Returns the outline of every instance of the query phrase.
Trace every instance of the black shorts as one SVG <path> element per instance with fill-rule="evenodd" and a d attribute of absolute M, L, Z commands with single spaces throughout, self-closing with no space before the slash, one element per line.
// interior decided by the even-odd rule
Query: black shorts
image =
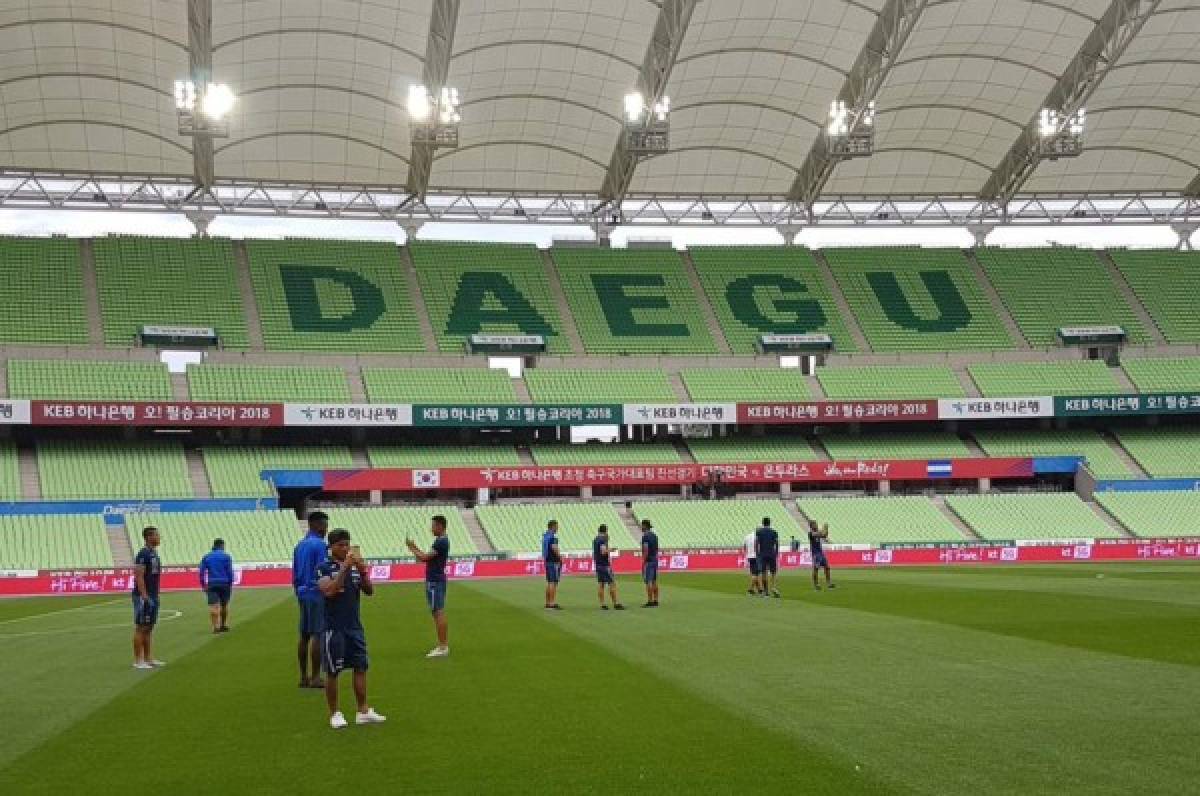
<path fill-rule="evenodd" d="M 747 565 L 752 576 L 757 576 L 760 574 L 760 570 L 757 559 L 753 557 L 747 558 Z"/>
<path fill-rule="evenodd" d="M 368 661 L 365 635 L 360 631 L 325 630 L 321 634 L 321 645 L 322 667 L 326 674 L 334 676 L 347 669 L 365 673 L 368 668 Z"/>
<path fill-rule="evenodd" d="M 141 627 L 152 628 L 157 622 L 159 610 L 159 601 L 157 596 L 143 598 L 138 594 L 132 594 L 134 625 Z"/>
<path fill-rule="evenodd" d="M 777 557 L 773 556 L 766 557 L 762 557 L 759 563 L 760 572 L 763 574 L 777 574 Z"/>
<path fill-rule="evenodd" d="M 207 587 L 206 592 L 207 604 L 210 606 L 216 605 L 225 606 L 230 602 L 232 586 L 228 585 L 212 585 Z"/>
<path fill-rule="evenodd" d="M 822 551 L 817 551 L 812 553 L 812 565 L 814 569 L 821 568 L 830 568 L 825 553 Z"/>
<path fill-rule="evenodd" d="M 599 584 L 613 584 L 614 581 L 613 572 L 611 565 L 606 566 L 602 565 L 598 565 L 595 570 L 596 577 Z"/>

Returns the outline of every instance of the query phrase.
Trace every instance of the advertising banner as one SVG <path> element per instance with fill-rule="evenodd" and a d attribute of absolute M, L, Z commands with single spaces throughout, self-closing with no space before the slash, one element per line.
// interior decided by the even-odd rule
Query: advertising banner
<path fill-rule="evenodd" d="M 512 405 L 455 404 L 451 405 L 413 405 L 412 410 L 412 425 L 419 427 L 457 427 L 471 426 L 538 427 L 549 426 L 621 424 L 623 416 L 623 407 L 619 404 L 592 405 L 556 404 Z"/>
<path fill-rule="evenodd" d="M 33 400 L 30 422 L 35 425 L 72 426 L 127 426 L 182 427 L 214 426 L 223 427 L 257 427 L 282 426 L 284 421 L 283 403 L 151 402 L 121 401 L 117 402 Z"/>
<path fill-rule="evenodd" d="M 713 403 L 711 404 L 626 404 L 623 408 L 624 424 L 629 425 L 652 424 L 732 424 L 738 421 L 737 403 Z"/>
<path fill-rule="evenodd" d="M 412 424 L 412 406 L 407 404 L 309 404 L 287 403 L 284 407 L 284 425 L 289 426 L 408 426 Z"/>
<path fill-rule="evenodd" d="M 1172 393 L 1070 396 L 1059 396 L 1054 398 L 1055 416 L 1112 416 L 1178 414 L 1200 414 L 1200 393 L 1182 393 Z"/>
<path fill-rule="evenodd" d="M 938 419 L 962 419 L 1031 418 L 1053 416 L 1055 409 L 1054 399 L 1049 396 L 1031 397 L 939 399 L 938 404 Z"/>
<path fill-rule="evenodd" d="M 26 425 L 30 423 L 31 415 L 31 402 L 27 400 L 0 400 L 0 424 L 13 424 Z"/>
<path fill-rule="evenodd" d="M 938 401 L 933 399 L 902 401 L 828 401 L 785 403 L 737 403 L 738 422 L 749 424 L 793 424 L 920 421 L 938 419 Z"/>

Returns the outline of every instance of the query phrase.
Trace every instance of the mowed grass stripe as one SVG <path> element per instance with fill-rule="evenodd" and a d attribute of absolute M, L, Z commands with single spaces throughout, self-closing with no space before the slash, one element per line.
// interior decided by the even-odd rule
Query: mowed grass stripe
<path fill-rule="evenodd" d="M 792 736 L 802 745 L 862 763 L 864 774 L 889 779 L 890 786 L 928 793 L 1191 793 L 1200 769 L 1192 748 L 1200 729 L 1200 672 L 1194 667 L 1070 647 L 941 622 L 851 608 L 874 579 L 888 572 L 842 571 L 843 590 L 813 594 L 805 576 L 788 572 L 782 586 L 798 599 L 768 600 L 746 596 L 744 576 L 685 574 L 664 578 L 663 607 L 613 621 L 594 607 L 594 583 L 573 577 L 564 585 L 564 614 L 548 618 L 570 631 L 733 711 Z M 538 594 L 527 583 L 494 584 L 496 594 L 536 613 Z M 1088 623 L 1090 602 L 1064 603 L 1061 614 Z M 1008 605 L 1014 623 L 1040 621 L 1015 600 Z M 944 609 L 952 616 L 964 593 L 958 589 L 942 593 Z M 638 583 L 622 582 L 627 601 L 638 594 Z M 885 598 L 902 605 L 909 597 L 894 589 Z M 1161 606 L 1141 603 L 1145 617 L 1153 617 Z M 1195 636 L 1179 634 L 1177 642 L 1194 645 Z"/>
<path fill-rule="evenodd" d="M 490 595 L 501 584 L 455 585 L 451 586 L 452 657 L 438 662 L 423 659 L 433 637 L 419 585 L 384 586 L 364 611 L 372 662 L 370 685 L 373 704 L 390 719 L 387 725 L 334 732 L 327 727 L 322 694 L 295 689 L 295 611 L 289 599 L 152 676 L 0 771 L 0 792 L 55 793 L 87 783 L 114 791 L 125 787 L 135 766 L 138 789 L 148 792 L 188 792 L 218 781 L 221 792 L 327 793 L 332 776 L 375 792 L 598 793 L 647 792 L 743 792 L 748 786 L 791 790 L 801 769 L 806 789 L 818 793 L 892 792 L 887 783 L 855 772 L 849 761 L 795 745 L 792 737 L 697 696 L 689 688 Z"/>

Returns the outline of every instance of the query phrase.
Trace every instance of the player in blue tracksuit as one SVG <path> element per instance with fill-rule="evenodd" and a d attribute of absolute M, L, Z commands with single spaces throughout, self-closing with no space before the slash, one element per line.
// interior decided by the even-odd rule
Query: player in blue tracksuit
<path fill-rule="evenodd" d="M 558 535 L 558 522 L 551 519 L 547 524 L 547 528 L 542 537 L 541 551 L 544 565 L 546 582 L 545 599 L 545 608 L 549 610 L 561 610 L 561 606 L 557 602 L 557 592 L 562 570 L 562 558 Z"/>
<path fill-rule="evenodd" d="M 135 628 L 133 637 L 134 669 L 148 669 L 163 666 L 163 662 L 154 658 L 152 652 L 152 634 L 158 618 L 161 569 L 161 562 L 157 551 L 161 538 L 157 528 L 150 526 L 144 528 L 142 533 L 144 545 L 135 556 L 132 595 Z"/>
<path fill-rule="evenodd" d="M 437 646 L 425 656 L 429 658 L 439 658 L 448 656 L 448 631 L 445 609 L 447 583 L 446 568 L 450 552 L 450 544 L 447 535 L 447 521 L 444 515 L 436 515 L 431 518 L 431 532 L 434 538 L 430 551 L 424 553 L 412 539 L 406 539 L 407 547 L 414 556 L 426 564 L 425 587 L 427 603 L 433 617 L 437 638 Z"/>
<path fill-rule="evenodd" d="M 779 548 L 779 535 L 771 526 L 771 518 L 763 517 L 761 526 L 755 531 L 755 556 L 760 575 L 760 583 L 762 596 L 766 597 L 768 593 L 768 582 L 771 595 L 777 598 L 781 596 L 777 588 L 777 559 Z"/>
<path fill-rule="evenodd" d="M 613 610 L 624 610 L 624 607 L 618 600 L 611 562 L 611 550 L 609 546 L 609 537 L 607 525 L 601 524 L 598 528 L 597 535 L 593 542 L 593 558 L 595 571 L 598 584 L 598 597 L 601 609 L 608 610 L 609 606 L 605 604 L 605 587 L 607 584 Z"/>
<path fill-rule="evenodd" d="M 812 563 L 812 580 L 814 589 L 821 590 L 818 578 L 818 570 L 824 568 L 826 586 L 829 590 L 836 587 L 831 581 L 830 569 L 826 555 L 823 549 L 824 542 L 828 541 L 828 523 L 819 528 L 816 520 L 810 520 L 808 534 Z"/>
<path fill-rule="evenodd" d="M 329 558 L 317 566 L 318 587 L 324 603 L 321 645 L 322 666 L 326 676 L 324 688 L 330 716 L 330 726 L 335 729 L 345 728 L 347 723 L 338 706 L 337 677 L 343 670 L 353 670 L 353 686 L 357 705 L 356 724 L 383 723 L 386 719 L 368 705 L 366 675 L 368 667 L 367 645 L 360 615 L 360 594 L 372 596 L 374 592 L 368 565 L 350 547 L 350 532 L 339 528 L 328 535 Z"/>
<path fill-rule="evenodd" d="M 205 590 L 213 633 L 228 632 L 228 606 L 234 581 L 233 559 L 225 550 L 225 541 L 219 538 L 214 540 L 212 550 L 201 559 L 199 574 L 201 588 Z"/>
<path fill-rule="evenodd" d="M 651 523 L 648 519 L 642 519 L 641 528 L 643 532 L 641 541 L 642 553 L 642 574 L 646 589 L 647 601 L 643 607 L 658 607 L 659 603 L 658 568 L 658 560 L 659 542 Z"/>
<path fill-rule="evenodd" d="M 299 643 L 297 652 L 300 671 L 299 688 L 324 688 L 320 675 L 321 661 L 320 640 L 323 624 L 324 599 L 318 586 L 316 574 L 317 568 L 327 557 L 325 539 L 328 528 L 328 517 L 324 512 L 311 512 L 308 518 L 308 533 L 294 548 L 292 579 L 293 587 L 299 608 Z"/>

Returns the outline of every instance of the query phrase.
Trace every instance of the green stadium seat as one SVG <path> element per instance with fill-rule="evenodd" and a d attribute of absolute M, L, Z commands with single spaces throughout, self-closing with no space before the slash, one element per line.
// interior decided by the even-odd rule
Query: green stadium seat
<path fill-rule="evenodd" d="M 762 334 L 825 333 L 833 339 L 835 351 L 855 352 L 856 346 L 843 321 L 840 313 L 810 251 L 802 247 L 736 246 L 701 246 L 689 248 L 689 253 L 725 336 L 736 354 L 755 353 Z"/>
<path fill-rule="evenodd" d="M 78 241 L 64 238 L 24 238 L 0 237 L 0 302 L 5 310 L 0 315 L 0 342 L 28 344 L 87 344 L 89 339 Z"/>
<path fill-rule="evenodd" d="M 1200 536 L 1200 492 L 1188 491 L 1165 491 L 1161 492 L 1095 492 L 1095 500 L 1135 536 L 1146 538 L 1168 538 Z"/>
<path fill-rule="evenodd" d="M 13 398 L 89 400 L 96 401 L 168 401 L 172 399 L 170 376 L 166 366 L 158 362 L 102 362 L 86 360 L 9 360 L 7 370 L 9 396 Z"/>
<path fill-rule="evenodd" d="M 378 403 L 454 404 L 459 403 L 512 404 L 518 401 L 511 377 L 503 370 L 475 368 L 448 368 L 430 369 L 369 367 L 362 370 L 368 400 Z"/>
<path fill-rule="evenodd" d="M 688 440 L 688 447 L 697 463 L 719 464 L 724 463 L 814 461 L 821 457 L 806 438 L 799 436 L 785 436 L 779 433 L 764 437 L 747 436 L 702 438 Z"/>
<path fill-rule="evenodd" d="M 205 447 L 202 451 L 213 497 L 221 498 L 236 497 L 268 497 L 276 495 L 271 485 L 260 477 L 261 471 L 270 469 L 293 470 L 348 469 L 354 465 L 349 449 L 344 446 L 315 446 L 293 445 L 252 447 L 235 446 Z"/>
<path fill-rule="evenodd" d="M 532 399 L 536 403 L 601 404 L 624 403 L 677 403 L 681 400 L 674 393 L 666 373 L 660 370 L 637 369 L 589 370 L 545 369 L 539 368 L 525 371 L 525 381 Z"/>
<path fill-rule="evenodd" d="M 1139 392 L 1153 393 L 1186 392 L 1200 391 L 1200 357 L 1174 357 L 1169 358 L 1123 359 L 1122 367 Z"/>
<path fill-rule="evenodd" d="M 853 400 L 941 398 L 965 397 L 965 392 L 954 371 L 946 366 L 905 366 L 877 365 L 860 367 L 822 367 L 816 369 L 816 375 L 827 398 L 839 400 Z"/>
<path fill-rule="evenodd" d="M 829 524 L 829 544 L 867 544 L 935 542 L 962 542 L 964 536 L 955 524 L 928 498 L 915 496 L 897 496 L 893 497 L 856 497 L 804 498 L 797 501 L 797 506 L 804 516 L 822 525 Z"/>
<path fill-rule="evenodd" d="M 0 502 L 18 501 L 22 499 L 21 481 L 19 472 L 18 453 L 15 444 L 10 440 L 0 440 Z"/>
<path fill-rule="evenodd" d="M 470 535 L 456 506 L 432 505 L 416 507 L 392 508 L 347 508 L 337 507 L 325 509 L 330 518 L 330 528 L 344 528 L 350 531 L 352 543 L 361 546 L 364 556 L 371 559 L 408 558 L 412 556 L 405 543 L 406 538 L 411 538 L 424 550 L 428 550 L 433 538 L 430 530 L 432 517 L 439 514 L 447 518 L 447 535 L 450 541 L 451 555 L 455 557 L 479 554 L 478 547 Z"/>
<path fill-rule="evenodd" d="M 882 352 L 991 350 L 1013 347 L 1013 342 L 961 252 L 956 249 L 925 249 L 913 247 L 888 248 L 829 248 L 822 252 L 873 350 Z"/>
<path fill-rule="evenodd" d="M 405 444 L 395 445 L 371 444 L 367 451 L 372 467 L 406 468 L 487 467 L 520 466 L 521 462 L 516 450 L 510 445 L 489 445 Z"/>
<path fill-rule="evenodd" d="M 1058 345 L 1057 331 L 1060 327 L 1118 325 L 1124 328 L 1132 342 L 1147 342 L 1149 337 L 1134 311 L 1129 307 L 1110 274 L 1095 252 L 1064 247 L 1015 249 L 984 247 L 975 250 L 977 258 L 1029 343 L 1034 346 L 1051 347 Z"/>
<path fill-rule="evenodd" d="M 830 433 L 820 436 L 818 439 L 834 460 L 871 459 L 924 459 L 967 458 L 972 456 L 970 449 L 955 433 L 936 432 L 923 432 L 868 433 L 864 434 Z"/>
<path fill-rule="evenodd" d="M 712 368 L 708 369 L 688 369 L 681 371 L 681 377 L 692 400 L 699 402 L 735 402 L 774 401 L 785 402 L 811 400 L 811 394 L 804 376 L 798 369 L 764 368 Z"/>
<path fill-rule="evenodd" d="M 982 363 L 968 366 L 968 371 L 983 395 L 988 397 L 1102 394 L 1125 393 L 1104 362 L 1096 360 L 1071 360 L 1067 361 L 1004 363 Z"/>
<path fill-rule="evenodd" d="M 131 442 L 87 442 L 71 440 L 42 440 L 36 445 L 42 497 L 49 500 L 98 499 L 153 499 L 192 498 L 193 492 L 182 447 L 177 441 Z"/>
<path fill-rule="evenodd" d="M 133 345 L 143 325 L 214 327 L 225 348 L 245 348 L 248 344 L 247 327 L 231 241 L 221 238 L 160 238 L 129 236 L 109 236 L 95 239 L 93 249 L 105 342 L 110 345 Z"/>
<path fill-rule="evenodd" d="M 1047 493 L 1043 494 L 995 494 L 946 497 L 947 506 L 983 539 L 993 541 L 1114 538 L 1120 535 L 1074 493 Z"/>
<path fill-rule="evenodd" d="M 535 462 L 540 466 L 546 467 L 569 466 L 613 466 L 680 463 L 679 453 L 673 445 L 656 443 L 617 443 L 611 444 L 590 443 L 586 444 L 533 445 L 530 449 Z"/>
<path fill-rule="evenodd" d="M 131 548 L 136 551 L 142 546 L 141 529 L 147 526 L 158 527 L 162 538 L 159 554 L 165 566 L 195 566 L 211 549 L 214 538 L 224 538 L 227 551 L 238 565 L 257 563 L 290 563 L 293 549 L 302 535 L 294 511 L 278 511 L 182 512 L 178 513 L 133 513 L 126 515 L 125 522 Z"/>
<path fill-rule="evenodd" d="M 1152 478 L 1191 478 L 1200 475 L 1200 428 L 1184 426 L 1180 427 L 1157 427 L 1114 429 L 1114 433 L 1123 447 Z"/>
<path fill-rule="evenodd" d="M 1124 277 L 1167 341 L 1172 344 L 1200 342 L 1200 313 L 1196 313 L 1196 297 L 1200 295 L 1200 252 L 1113 249 L 1108 252 Z"/>
<path fill-rule="evenodd" d="M 1129 478 L 1132 474 L 1119 456 L 1096 431 L 1085 429 L 1042 431 L 1018 430 L 980 430 L 971 433 L 980 446 L 990 457 L 1027 457 L 1084 456 L 1093 475 L 1100 478 Z"/>
<path fill-rule="evenodd" d="M 0 516 L 0 570 L 69 570 L 76 569 L 113 568 L 114 562 L 103 518 L 99 515 L 27 515 L 23 516 Z"/>
<path fill-rule="evenodd" d="M 591 353 L 644 355 L 667 354 L 710 354 L 718 352 L 698 303 L 702 299 L 694 293 L 683 263 L 676 252 L 664 250 L 615 250 L 559 248 L 552 251 L 562 285 L 585 347 Z"/>
<path fill-rule="evenodd" d="M 541 539 L 549 519 L 558 520 L 560 550 L 567 552 L 590 552 L 599 525 L 606 524 L 609 530 L 610 546 L 613 550 L 626 551 L 638 550 L 641 544 L 633 538 L 613 506 L 608 503 L 583 501 L 566 504 L 514 504 L 482 505 L 475 508 L 476 516 L 492 544 L 498 551 L 517 552 L 540 551 Z"/>
<path fill-rule="evenodd" d="M 545 339 L 550 352 L 566 353 L 572 350 L 564 329 L 569 320 L 560 317 L 542 256 L 533 245 L 428 242 L 418 241 L 408 246 L 417 273 L 425 306 L 441 350 L 461 353 L 470 334 L 541 334 Z"/>
<path fill-rule="evenodd" d="M 390 243 L 292 239 L 279 241 L 247 240 L 246 244 L 266 349 L 279 350 L 357 352 L 420 352 L 424 348 L 415 309 L 403 277 L 397 246 Z"/>
<path fill-rule="evenodd" d="M 781 538 L 781 546 L 786 548 L 788 538 L 802 536 L 801 528 L 778 500 L 735 499 L 716 501 L 686 501 L 636 502 L 631 507 L 637 520 L 649 519 L 658 535 L 661 549 L 713 548 L 741 548 L 746 534 L 756 530 L 764 517 L 768 517 Z"/>
<path fill-rule="evenodd" d="M 348 403 L 352 400 L 346 372 L 339 367 L 239 365 L 229 364 L 193 364 L 186 367 L 190 396 L 195 401 L 285 402 L 310 403 Z"/>

